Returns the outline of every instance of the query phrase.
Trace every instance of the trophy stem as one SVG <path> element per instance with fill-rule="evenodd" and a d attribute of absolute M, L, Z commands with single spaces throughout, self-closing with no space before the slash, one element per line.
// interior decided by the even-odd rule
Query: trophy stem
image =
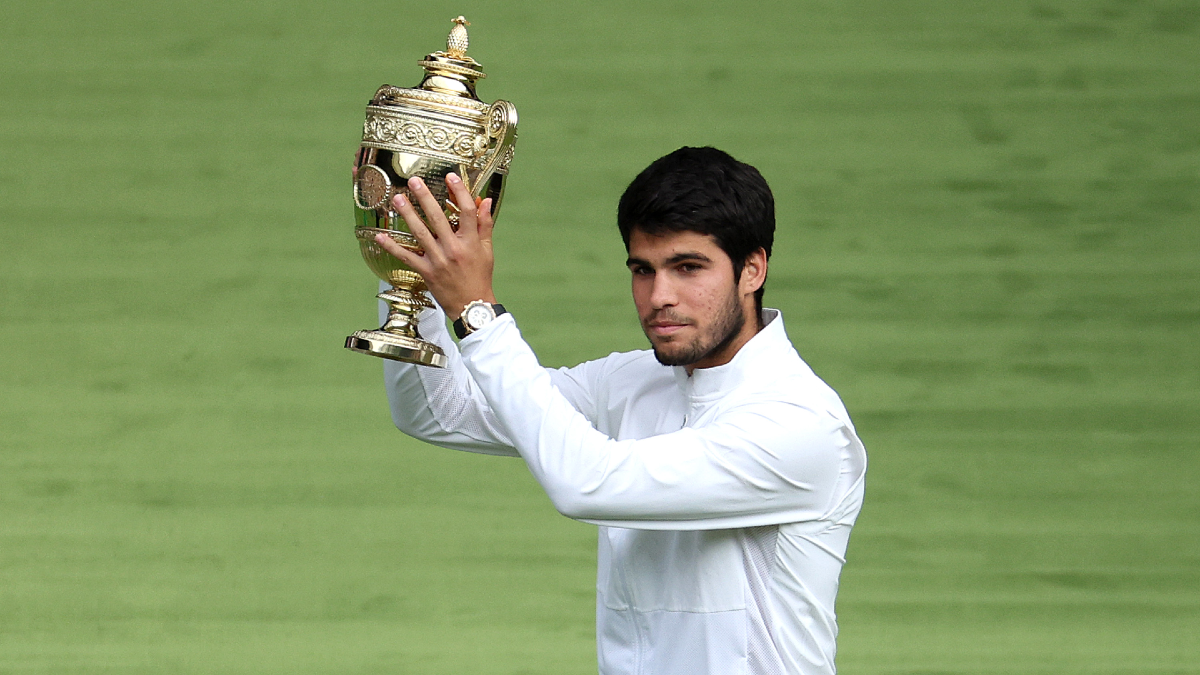
<path fill-rule="evenodd" d="M 441 348 L 422 339 L 419 334 L 417 314 L 423 309 L 433 307 L 432 303 L 421 293 L 402 287 L 394 287 L 375 296 L 389 303 L 389 312 L 386 320 L 379 330 L 361 330 L 346 338 L 345 347 L 350 350 L 393 360 L 436 367 L 446 367 L 447 360 Z"/>

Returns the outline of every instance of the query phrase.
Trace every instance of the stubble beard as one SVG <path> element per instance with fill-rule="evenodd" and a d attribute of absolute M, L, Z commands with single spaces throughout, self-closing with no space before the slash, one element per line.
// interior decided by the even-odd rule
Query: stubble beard
<path fill-rule="evenodd" d="M 746 320 L 744 310 L 735 293 L 731 293 L 728 301 L 714 320 L 709 330 L 702 335 L 698 335 L 685 345 L 680 345 L 667 352 L 667 346 L 658 346 L 651 338 L 651 344 L 656 358 L 660 364 L 667 366 L 686 366 L 694 364 L 726 348 L 742 330 Z"/>

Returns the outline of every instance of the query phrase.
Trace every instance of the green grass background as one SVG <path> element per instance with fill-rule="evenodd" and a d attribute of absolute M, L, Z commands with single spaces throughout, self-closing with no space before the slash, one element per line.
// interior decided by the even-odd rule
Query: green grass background
<path fill-rule="evenodd" d="M 415 85 L 420 56 L 440 47 L 455 14 L 472 19 L 472 53 L 489 71 L 480 95 L 517 103 L 521 135 L 497 235 L 497 291 L 548 366 L 641 346 L 613 215 L 622 186 L 649 161 L 683 144 L 713 144 L 762 169 L 778 196 L 779 226 L 766 301 L 784 311 L 797 348 L 845 398 L 871 454 L 867 498 L 842 580 L 839 664 L 843 673 L 1200 673 L 1200 3 L 1189 0 L 1005 1 L 587 2 L 91 2 L 10 0 L 0 22 L 0 673 L 303 673 L 556 674 L 593 672 L 594 529 L 558 516 L 519 462 L 445 452 L 407 439 L 390 427 L 377 361 L 342 349 L 344 335 L 375 324 L 374 280 L 359 257 L 352 232 L 349 172 L 366 101 L 380 84 Z"/>

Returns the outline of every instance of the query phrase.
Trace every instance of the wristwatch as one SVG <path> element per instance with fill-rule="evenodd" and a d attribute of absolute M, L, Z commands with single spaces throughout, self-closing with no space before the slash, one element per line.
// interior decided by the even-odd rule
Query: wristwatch
<path fill-rule="evenodd" d="M 471 333 L 481 329 L 500 315 L 508 312 L 500 303 L 490 303 L 480 300 L 476 300 L 467 304 L 458 319 L 453 322 L 453 327 L 456 337 L 461 340 Z"/>

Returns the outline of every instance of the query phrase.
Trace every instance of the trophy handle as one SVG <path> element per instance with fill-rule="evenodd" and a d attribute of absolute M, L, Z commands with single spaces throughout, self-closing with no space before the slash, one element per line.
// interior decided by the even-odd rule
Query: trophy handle
<path fill-rule="evenodd" d="M 489 112 L 487 126 L 488 137 L 493 140 L 489 153 L 485 154 L 486 159 L 471 192 L 473 197 L 480 197 L 488 184 L 490 176 L 500 168 L 506 168 L 513 155 L 517 133 L 517 110 L 511 102 L 497 99 L 492 105 Z"/>

